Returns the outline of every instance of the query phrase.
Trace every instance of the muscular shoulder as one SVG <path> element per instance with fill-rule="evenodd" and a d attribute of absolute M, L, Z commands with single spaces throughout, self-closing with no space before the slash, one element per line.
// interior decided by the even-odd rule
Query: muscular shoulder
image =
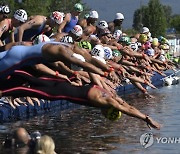
<path fill-rule="evenodd" d="M 41 24 L 42 23 L 46 20 L 46 17 L 45 16 L 37 15 L 35 16 L 30 20 L 27 22 L 28 24 L 31 23 Z"/>
<path fill-rule="evenodd" d="M 109 22 L 108 25 L 108 29 L 112 32 L 114 32 L 114 23 L 113 22 Z"/>
<path fill-rule="evenodd" d="M 78 21 L 78 23 L 84 30 L 87 26 L 87 20 L 86 19 L 82 19 Z"/>
<path fill-rule="evenodd" d="M 65 16 L 64 21 L 69 22 L 71 18 L 71 13 L 67 13 Z"/>
<path fill-rule="evenodd" d="M 86 27 L 84 30 L 85 35 L 89 35 L 94 33 L 96 31 L 96 27 L 91 25 L 91 26 Z"/>

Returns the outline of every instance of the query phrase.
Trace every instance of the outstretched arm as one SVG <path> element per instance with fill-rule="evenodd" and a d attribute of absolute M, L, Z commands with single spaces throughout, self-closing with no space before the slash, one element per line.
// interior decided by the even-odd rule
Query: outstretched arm
<path fill-rule="evenodd" d="M 125 114 L 129 115 L 130 116 L 135 117 L 144 121 L 148 123 L 147 124 L 154 128 L 159 129 L 160 129 L 160 125 L 155 121 L 153 120 L 148 116 L 144 114 L 134 107 L 128 104 L 123 100 L 119 97 L 118 96 L 114 97 L 110 97 L 109 93 L 105 90 L 101 88 L 97 87 L 94 87 L 90 89 L 88 97 L 89 99 L 92 103 L 95 106 L 103 109 L 103 108 L 107 109 L 107 108 L 112 106 Z"/>

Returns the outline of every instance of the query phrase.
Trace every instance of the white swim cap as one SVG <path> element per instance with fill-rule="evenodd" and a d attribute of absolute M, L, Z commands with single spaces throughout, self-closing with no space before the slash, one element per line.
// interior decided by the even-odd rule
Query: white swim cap
<path fill-rule="evenodd" d="M 97 18 L 97 20 L 99 16 L 97 11 L 94 10 L 89 12 L 89 17 L 92 18 Z"/>
<path fill-rule="evenodd" d="M 98 28 L 103 29 L 108 28 L 108 25 L 106 21 L 104 20 L 102 20 L 98 22 L 97 26 Z"/>
<path fill-rule="evenodd" d="M 133 49 L 135 51 L 139 50 L 138 49 L 138 44 L 135 42 L 131 42 L 130 46 L 132 50 Z"/>
<path fill-rule="evenodd" d="M 160 55 L 159 60 L 160 60 L 164 62 L 166 61 L 166 59 L 164 55 Z"/>
<path fill-rule="evenodd" d="M 107 59 L 111 59 L 112 57 L 112 52 L 111 48 L 107 47 L 103 47 L 104 49 L 104 58 Z"/>
<path fill-rule="evenodd" d="M 145 27 L 142 28 L 142 33 L 144 34 L 145 33 L 149 33 L 149 28 Z"/>
<path fill-rule="evenodd" d="M 122 31 L 120 30 L 116 30 L 113 35 L 114 38 L 118 40 L 119 40 L 122 35 Z"/>
<path fill-rule="evenodd" d="M 79 37 L 83 34 L 83 30 L 81 26 L 79 25 L 75 25 L 73 29 L 71 31 L 72 33 Z"/>
<path fill-rule="evenodd" d="M 51 16 L 49 17 L 58 24 L 61 24 L 63 21 L 64 16 L 65 16 L 63 12 L 56 11 L 52 12 Z"/>
<path fill-rule="evenodd" d="M 155 53 L 154 49 L 150 48 L 151 49 L 148 49 L 144 52 L 149 56 L 154 56 L 155 54 Z"/>
<path fill-rule="evenodd" d="M 27 12 L 26 11 L 22 9 L 17 9 L 19 10 L 16 10 L 14 14 L 14 18 L 22 22 L 26 22 L 27 18 Z"/>
<path fill-rule="evenodd" d="M 35 39 L 34 38 L 33 44 L 38 44 L 42 42 L 46 42 L 50 41 L 50 38 L 47 36 L 43 34 L 38 35 Z"/>
<path fill-rule="evenodd" d="M 91 51 L 91 55 L 96 56 L 100 56 L 98 57 L 104 58 L 104 49 L 102 45 L 96 45 Z"/>
<path fill-rule="evenodd" d="M 124 15 L 121 13 L 116 13 L 115 19 L 122 20 L 124 20 Z"/>

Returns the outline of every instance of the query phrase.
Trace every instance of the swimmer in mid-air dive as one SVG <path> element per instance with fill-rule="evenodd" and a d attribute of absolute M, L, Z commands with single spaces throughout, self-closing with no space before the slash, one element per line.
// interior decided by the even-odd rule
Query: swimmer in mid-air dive
<path fill-rule="evenodd" d="M 48 77 L 44 78 L 43 77 L 39 78 L 34 77 L 26 72 L 16 70 L 14 74 L 8 79 L 3 79 L 4 81 L 3 82 L 5 86 L 0 86 L 1 91 L 0 92 L 0 96 L 9 96 L 18 97 L 31 96 L 44 99 L 53 100 L 66 99 L 71 101 L 74 103 L 82 105 L 96 107 L 101 109 L 104 114 L 107 114 L 109 108 L 114 108 L 119 111 L 130 116 L 135 117 L 144 121 L 150 126 L 157 129 L 160 129 L 160 125 L 158 123 L 148 116 L 142 113 L 134 107 L 128 104 L 118 96 L 117 95 L 113 96 L 109 94 L 109 92 L 96 85 L 91 84 L 82 86 L 73 86 L 68 82 L 61 79 L 47 78 Z M 13 79 L 15 76 L 15 80 Z M 13 82 L 16 81 L 15 83 Z"/>

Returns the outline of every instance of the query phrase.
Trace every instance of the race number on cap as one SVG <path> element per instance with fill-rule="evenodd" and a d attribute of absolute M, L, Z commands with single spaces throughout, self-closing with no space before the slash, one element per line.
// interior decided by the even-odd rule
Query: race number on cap
<path fill-rule="evenodd" d="M 102 21 L 99 21 L 97 26 L 98 28 L 103 29 L 108 28 L 108 25 L 106 21 L 104 20 L 100 20 Z"/>
<path fill-rule="evenodd" d="M 55 11 L 54 11 L 51 16 L 51 19 L 55 21 L 57 24 L 61 24 L 63 22 L 64 14 L 63 12 Z"/>

